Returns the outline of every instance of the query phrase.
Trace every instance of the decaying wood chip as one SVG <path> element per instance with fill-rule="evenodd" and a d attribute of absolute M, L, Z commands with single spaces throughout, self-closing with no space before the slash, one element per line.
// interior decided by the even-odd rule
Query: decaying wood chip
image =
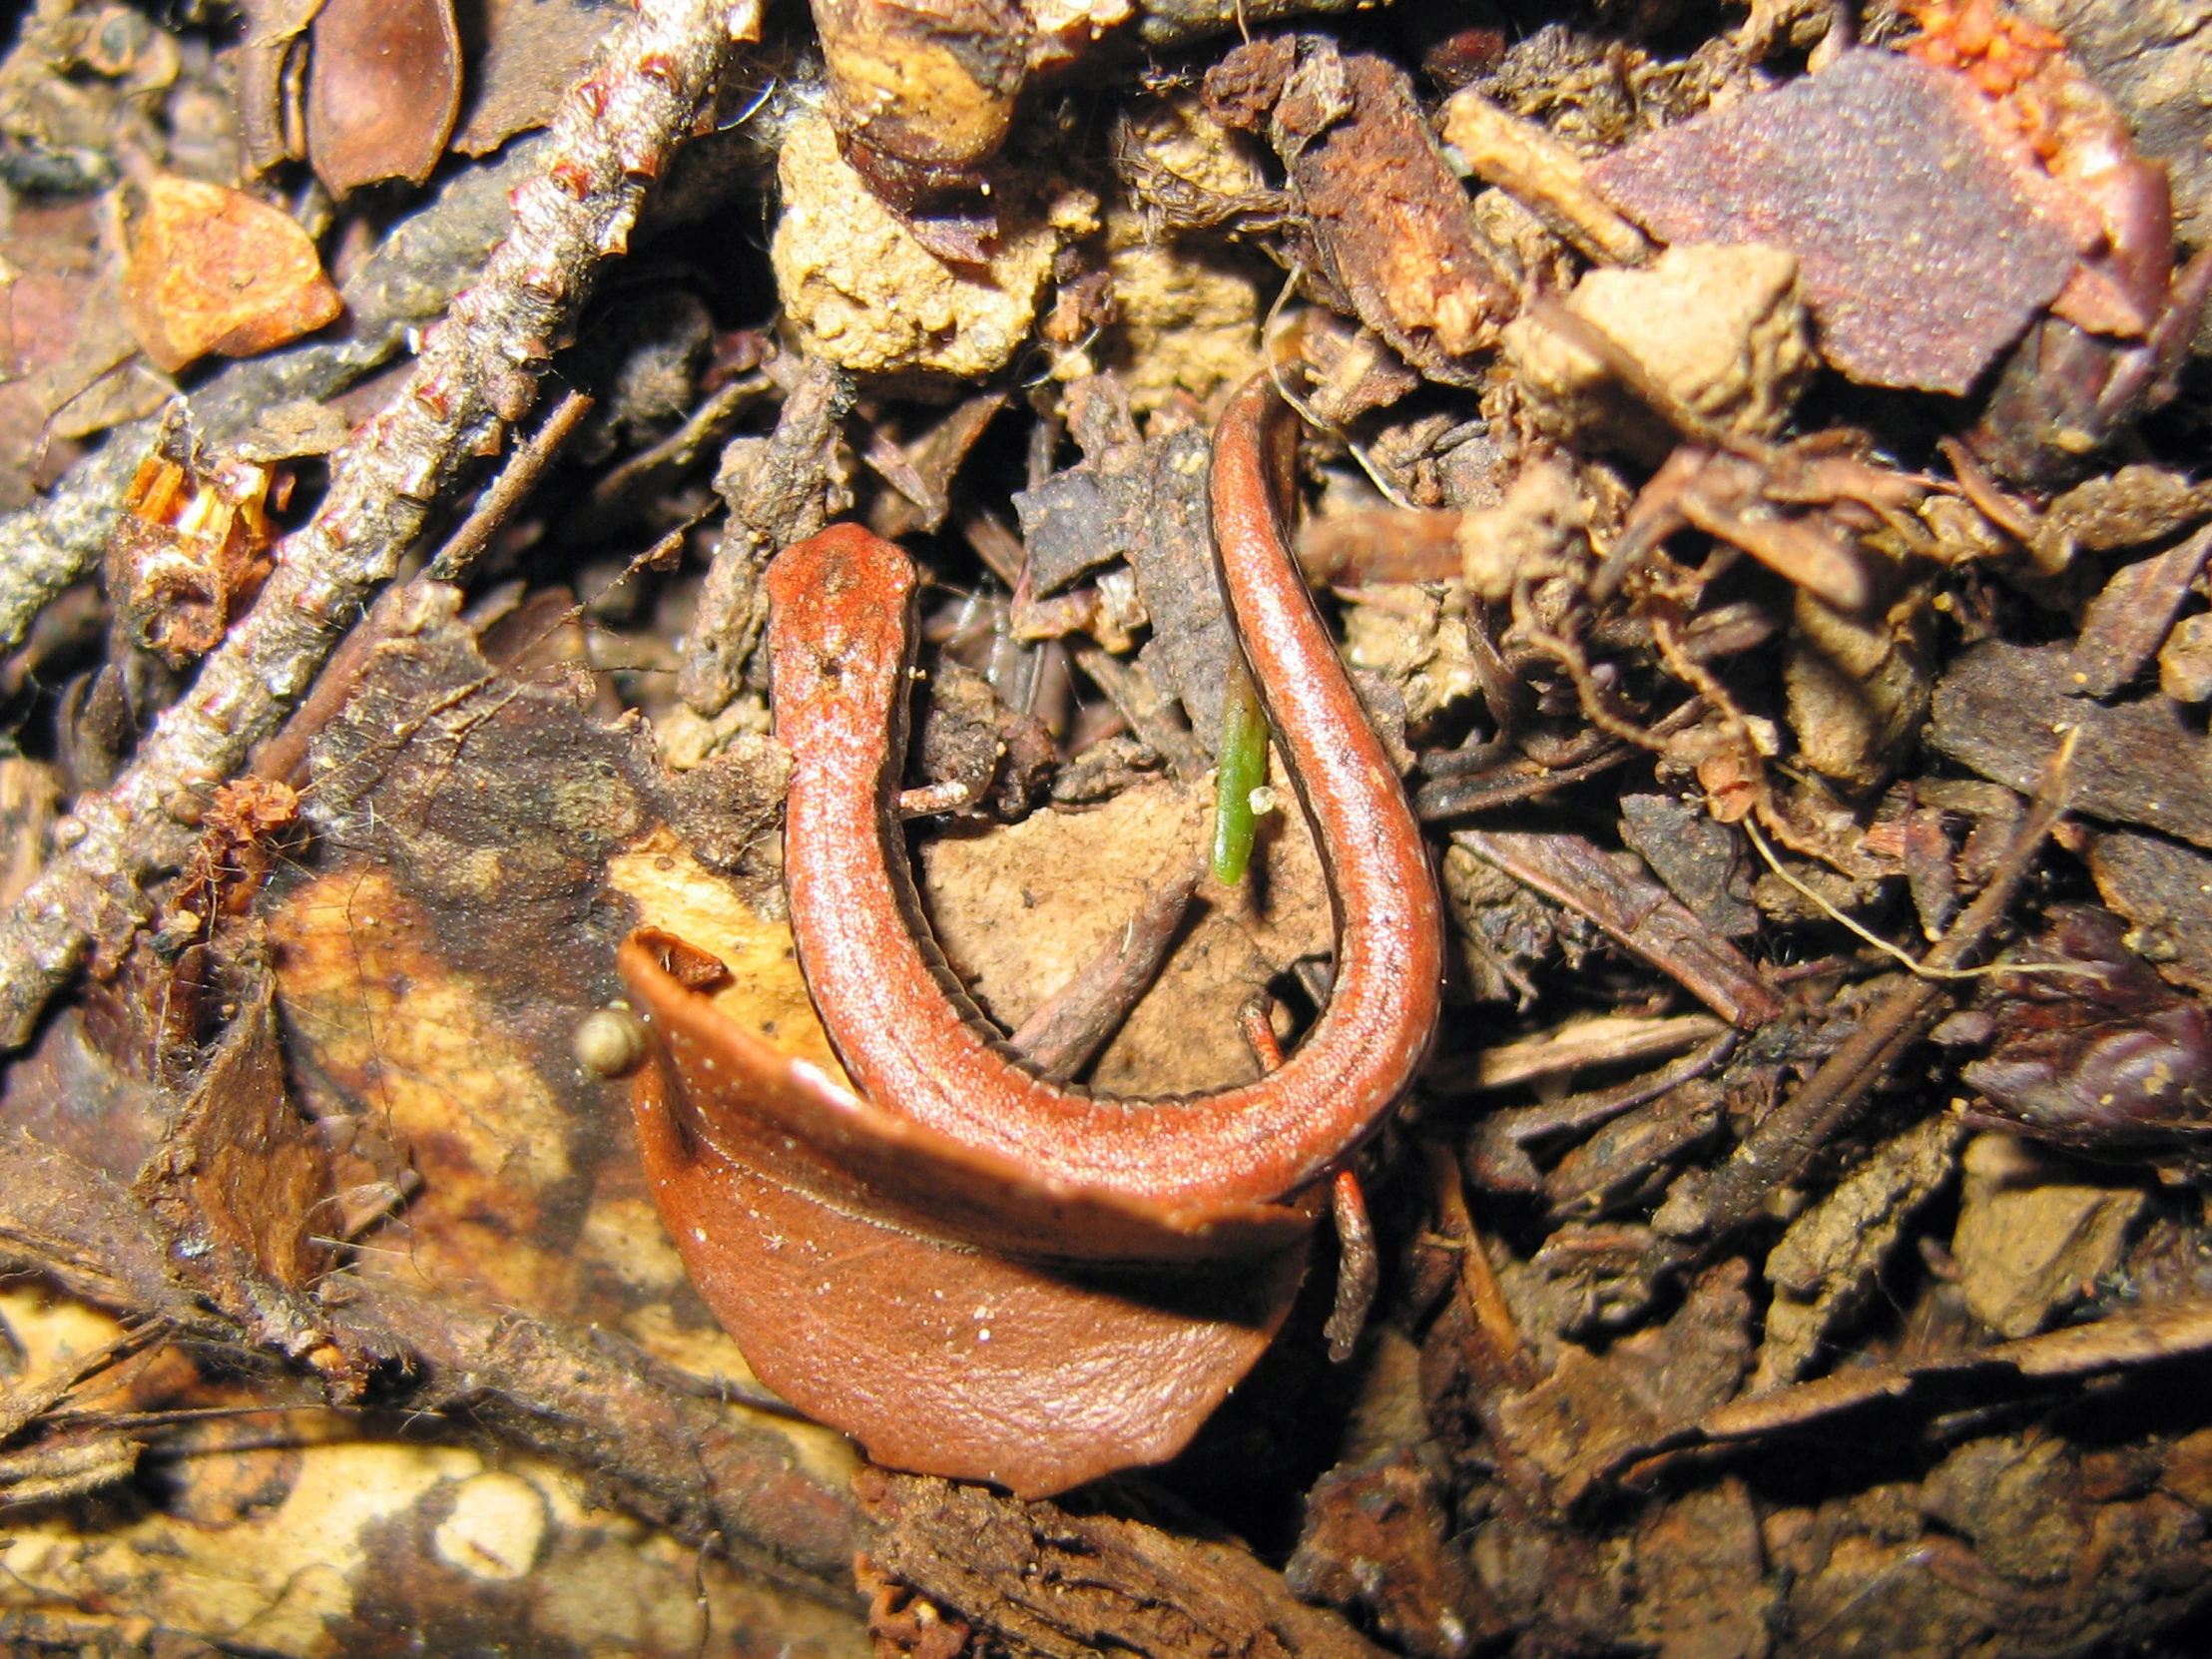
<path fill-rule="evenodd" d="M 1796 1380 L 1820 1355 L 1832 1331 L 1857 1312 L 1876 1285 L 1911 1216 L 1950 1178 L 1955 1152 L 1968 1133 L 1954 1115 L 1937 1113 L 1883 1145 L 1827 1197 L 1794 1222 L 1766 1260 L 1765 1274 L 1773 1290 L 1751 1392 L 1761 1392 Z"/>
<path fill-rule="evenodd" d="M 2101 833 L 2089 849 L 2089 865 L 2105 903 L 2132 923 L 2126 945 L 2156 966 L 2162 975 L 2201 994 L 2212 993 L 2212 857 L 2160 836 L 2124 831 Z"/>
<path fill-rule="evenodd" d="M 1716 822 L 1702 807 L 1666 795 L 1636 794 L 1620 798 L 1622 839 L 1702 922 L 1725 937 L 1739 938 L 1757 929 L 1758 916 L 1750 901 L 1752 858 L 1739 829 Z"/>
<path fill-rule="evenodd" d="M 2074 648 L 2073 685 L 2084 696 L 2107 698 L 2132 682 L 2157 653 L 2212 550 L 2212 527 L 2207 527 L 2163 553 L 2121 567 L 2089 607 Z"/>
<path fill-rule="evenodd" d="M 1475 384 L 1480 370 L 1467 357 L 1491 344 L 1518 301 L 1513 284 L 1475 230 L 1464 193 L 1445 164 L 1414 101 L 1410 79 L 1380 56 L 1345 53 L 1327 36 L 1260 39 L 1232 51 L 1205 78 L 1209 108 L 1226 126 L 1264 128 L 1288 171 L 1301 219 L 1288 228 L 1302 265 L 1321 284 L 1331 304 L 1357 315 L 1424 374 L 1450 383 Z"/>
<path fill-rule="evenodd" d="M 1709 1015 L 1690 1014 L 1661 1018 L 1621 1015 L 1571 1021 L 1552 1032 L 1483 1050 L 1471 1071 L 1458 1077 L 1446 1072 L 1437 1085 L 1501 1090 L 1541 1079 L 1562 1077 L 1576 1071 L 1644 1061 L 1710 1043 L 1729 1028 Z"/>
<path fill-rule="evenodd" d="M 1569 1152 L 1543 1177 L 1542 1188 L 1549 1214 L 1556 1221 L 1591 1220 L 1634 1211 L 1661 1195 L 1667 1182 L 1698 1148 L 1720 1132 L 1724 1119 L 1724 1091 L 1712 1081 L 1701 1077 L 1678 1085 L 1614 1118 Z"/>
<path fill-rule="evenodd" d="M 827 490 L 832 439 L 855 394 L 850 377 L 830 363 L 811 360 L 801 381 L 788 393 L 776 430 L 766 445 L 740 449 L 738 439 L 726 450 L 716 484 L 731 514 L 701 593 L 678 692 L 701 715 L 717 715 L 738 693 L 768 612 L 759 574 L 776 551 L 819 530 L 828 518 Z"/>
<path fill-rule="evenodd" d="M 1501 1402 L 1496 1413 L 1500 1433 L 1554 1484 L 1554 1502 L 1564 1506 L 1638 1450 L 1672 1438 L 1732 1397 L 1750 1359 L 1748 1265 L 1736 1260 L 1705 1271 L 1668 1324 L 1621 1340 L 1602 1355 L 1567 1346 L 1550 1378 L 1525 1393 Z"/>
<path fill-rule="evenodd" d="M 2181 706 L 2160 696 L 2109 706 L 2068 694 L 2082 686 L 2071 650 L 2064 645 L 2035 647 L 1989 640 L 1954 656 L 1933 693 L 1931 740 L 1936 749 L 1985 777 L 2022 792 L 2032 791 L 2058 732 L 2079 734 L 2072 769 L 2075 804 L 2085 815 L 2160 830 L 2212 848 L 2212 742 Z"/>
<path fill-rule="evenodd" d="M 1457 1659 L 1511 1627 L 1450 1540 L 1434 1473 L 1415 1452 L 1398 1451 L 1357 1465 L 1341 1465 L 1320 1478 L 1308 1496 L 1298 1549 L 1284 1570 L 1287 1582 L 1304 1600 L 1368 1610 L 1380 1631 L 1422 1659 Z"/>
<path fill-rule="evenodd" d="M 864 1544 L 877 1570 L 983 1627 L 1022 1659 L 1078 1659 L 1105 1646 L 1153 1659 L 1197 1659 L 1220 1651 L 1257 1659 L 1370 1659 L 1381 1652 L 1334 1613 L 1301 1604 L 1281 1579 L 1240 1547 L 1181 1513 L 1162 1517 L 1168 1531 L 1143 1519 L 1068 1510 L 1046 1501 L 1020 1502 L 971 1486 L 868 1469 L 853 1482 L 868 1528 Z M 1133 1487 L 1126 1489 L 1139 1516 L 1147 1508 Z"/>

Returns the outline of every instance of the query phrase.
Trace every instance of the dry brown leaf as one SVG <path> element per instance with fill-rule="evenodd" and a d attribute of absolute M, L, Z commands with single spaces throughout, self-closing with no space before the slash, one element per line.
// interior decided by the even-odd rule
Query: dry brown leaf
<path fill-rule="evenodd" d="M 337 196 L 390 178 L 423 184 L 444 150 L 458 112 L 462 78 L 461 44 L 450 0 L 326 0 L 311 26 L 306 134 L 308 155 L 317 176 Z"/>
<path fill-rule="evenodd" d="M 173 373 L 205 355 L 248 356 L 272 349 L 331 322 L 343 307 L 307 236 L 290 217 L 236 190 L 158 174 L 143 186 L 144 207 L 131 231 L 124 276 L 124 314 L 146 355 Z"/>

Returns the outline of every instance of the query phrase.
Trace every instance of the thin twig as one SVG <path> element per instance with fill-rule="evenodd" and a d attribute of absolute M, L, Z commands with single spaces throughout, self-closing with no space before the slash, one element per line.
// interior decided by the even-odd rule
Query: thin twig
<path fill-rule="evenodd" d="M 1962 981 L 2005 975 L 2097 976 L 2109 971 L 2104 965 L 2091 963 L 1997 963 L 1963 968 L 1936 966 L 1912 956 L 1909 952 L 1860 923 L 1792 873 L 1780 861 L 1751 818 L 1742 821 L 1753 846 L 1779 879 L 1835 922 L 1918 977 Z"/>
<path fill-rule="evenodd" d="M 171 801 L 232 774 L 307 690 L 336 639 L 391 574 L 434 503 L 472 457 L 498 446 L 509 423 L 528 413 L 556 341 L 572 326 L 600 264 L 624 249 L 649 185 L 663 170 L 739 40 L 758 34 L 757 0 L 647 0 L 612 39 L 601 61 L 562 102 L 544 172 L 515 193 L 512 230 L 478 279 L 425 335 L 409 386 L 332 456 L 332 482 L 312 521 L 286 540 L 261 600 L 205 665 L 192 693 L 165 713 L 111 793 L 84 798 L 57 831 L 57 855 L 0 926 L 0 1046 L 21 1046 L 49 995 L 70 975 L 96 933 L 116 937 L 144 911 L 138 885 L 184 858 L 195 831 L 170 814 Z"/>
<path fill-rule="evenodd" d="M 1897 1060 L 1926 1033 L 1950 1003 L 1945 983 L 1940 977 L 1907 976 L 1869 1014 L 1863 1024 L 1790 1098 L 1760 1123 L 1698 1192 L 1679 1187 L 1663 1208 L 1656 1225 L 1676 1237 L 1722 1237 L 1760 1212 L 1769 1196 L 1798 1178 Z M 1984 947 L 2034 865 L 2044 840 L 2066 810 L 2074 733 L 2069 732 L 2048 767 L 2034 801 L 2014 831 L 1988 884 L 1947 932 L 1927 952 L 1926 965 L 1942 973 L 1962 966 Z"/>
<path fill-rule="evenodd" d="M 567 392 L 529 439 L 517 447 L 495 480 L 484 490 L 466 518 L 426 567 L 424 574 L 429 581 L 460 582 L 491 539 L 533 489 L 555 457 L 594 406 L 594 397 L 573 389 Z"/>
<path fill-rule="evenodd" d="M 745 668 L 766 621 L 766 593 L 759 580 L 771 555 L 820 530 L 827 521 L 825 494 L 830 445 L 854 398 L 851 375 L 826 360 L 813 360 L 786 398 L 777 427 L 756 466 L 735 489 L 726 463 L 717 490 L 729 489 L 730 514 L 701 591 L 678 682 L 678 693 L 695 712 L 710 718 L 729 705 L 743 687 Z"/>

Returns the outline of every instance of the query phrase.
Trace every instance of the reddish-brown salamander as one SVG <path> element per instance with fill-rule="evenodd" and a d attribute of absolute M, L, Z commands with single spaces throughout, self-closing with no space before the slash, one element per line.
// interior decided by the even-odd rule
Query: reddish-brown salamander
<path fill-rule="evenodd" d="M 1211 478 L 1214 526 L 1226 592 L 1247 659 L 1320 841 L 1338 914 L 1337 964 L 1332 999 L 1299 1049 L 1262 1080 L 1199 1096 L 1141 1099 L 1098 1096 L 1036 1078 L 1006 1054 L 944 965 L 915 898 L 896 807 L 905 743 L 917 573 L 904 551 L 853 525 L 837 526 L 781 554 L 768 573 L 776 732 L 793 757 L 786 834 L 786 877 L 793 928 L 809 986 L 830 1036 L 859 1088 L 889 1112 L 1014 1162 L 1040 1181 L 1190 1205 L 1280 1198 L 1324 1174 L 1382 1119 L 1425 1056 L 1438 1015 L 1442 962 L 1441 908 L 1423 842 L 1394 770 L 1368 722 L 1286 546 L 1277 498 L 1284 408 L 1264 374 L 1235 394 L 1215 434 Z"/>

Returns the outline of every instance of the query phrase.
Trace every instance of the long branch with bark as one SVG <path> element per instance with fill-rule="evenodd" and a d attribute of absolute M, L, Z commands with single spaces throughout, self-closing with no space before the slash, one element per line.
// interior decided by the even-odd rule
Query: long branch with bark
<path fill-rule="evenodd" d="M 288 401 L 329 399 L 383 366 L 401 351 L 410 332 L 434 322 L 458 292 L 479 275 L 486 259 L 508 229 L 512 190 L 544 170 L 545 135 L 513 143 L 497 157 L 456 171 L 425 206 L 396 224 L 342 289 L 345 323 L 279 350 L 230 363 L 190 394 L 187 402 L 194 434 L 219 446 L 245 433 L 265 410 Z M 70 468 L 42 500 L 0 517 L 0 652 L 16 648 L 47 603 L 96 571 L 130 482 L 165 418 L 159 413 L 112 429 L 101 446 Z"/>
<path fill-rule="evenodd" d="M 409 385 L 333 456 L 331 486 L 310 522 L 283 542 L 262 598 L 205 665 L 191 693 L 164 714 L 113 791 L 81 799 L 57 830 L 57 855 L 0 925 L 0 1045 L 25 1043 L 47 999 L 73 973 L 94 937 L 120 938 L 144 914 L 143 883 L 180 863 L 191 846 L 199 793 L 236 772 L 309 687 L 336 640 L 393 572 L 435 504 L 474 457 L 498 451 L 510 425 L 529 412 L 556 345 L 572 327 L 601 265 L 624 251 L 641 206 L 741 42 L 758 38 L 759 0 L 644 0 L 562 104 L 540 174 L 513 195 L 513 227 L 475 282 L 425 335 Z"/>

